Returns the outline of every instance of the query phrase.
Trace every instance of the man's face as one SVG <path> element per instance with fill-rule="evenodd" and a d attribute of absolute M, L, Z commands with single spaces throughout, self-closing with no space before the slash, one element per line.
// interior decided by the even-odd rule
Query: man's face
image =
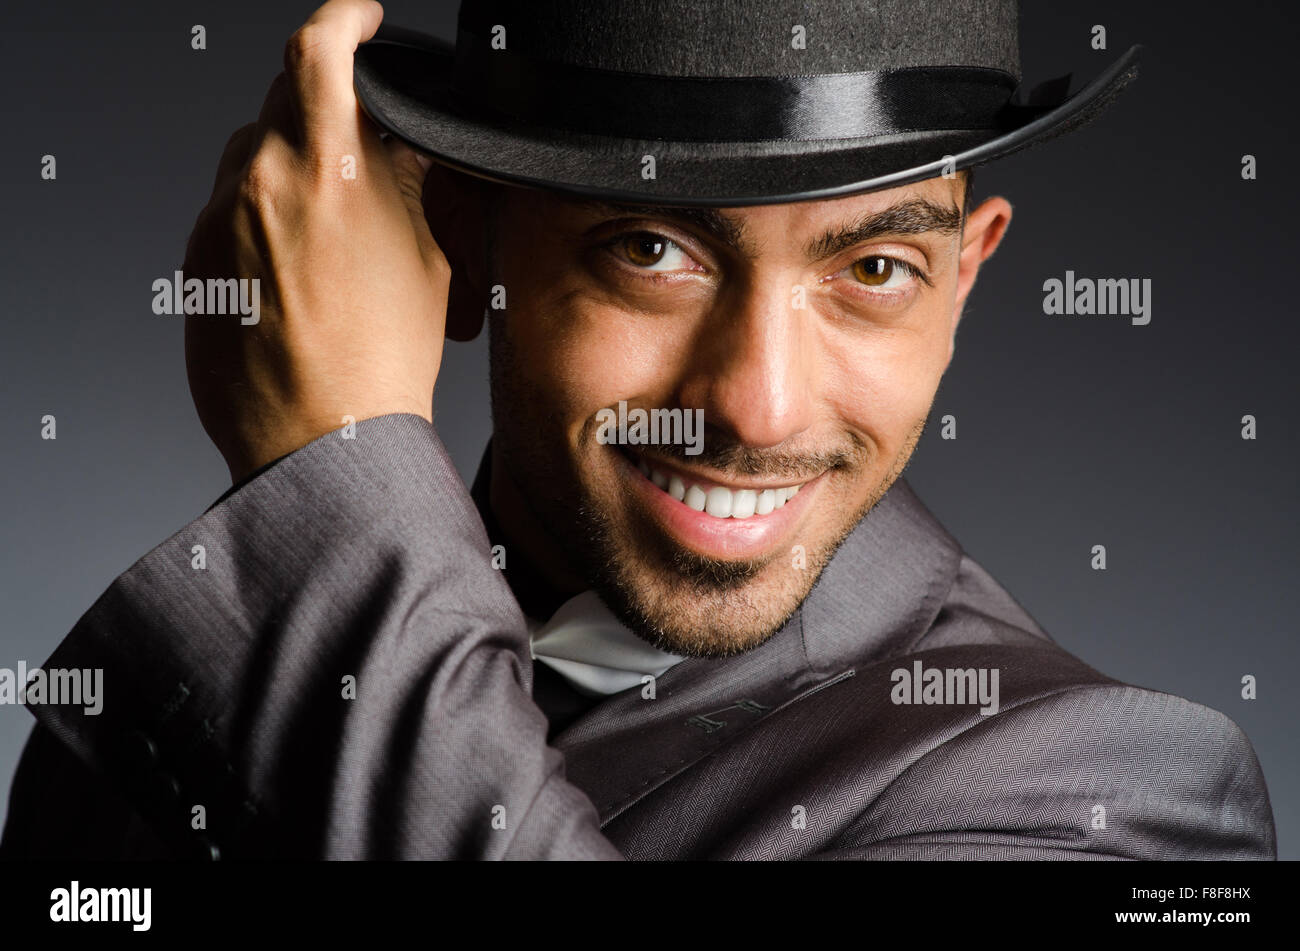
<path fill-rule="evenodd" d="M 495 459 L 493 505 L 554 583 L 596 588 L 630 627 L 661 648 L 688 655 L 719 656 L 753 647 L 779 629 L 803 601 L 839 544 L 902 472 L 919 438 L 952 348 L 961 303 L 970 287 L 960 263 L 962 177 L 838 199 L 742 208 L 680 210 L 609 207 L 534 190 L 510 189 L 496 221 L 492 281 L 506 287 L 507 307 L 492 318 L 491 335 Z M 618 445 L 602 439 L 601 410 L 617 411 L 621 401 L 629 409 L 703 410 L 703 445 Z"/>

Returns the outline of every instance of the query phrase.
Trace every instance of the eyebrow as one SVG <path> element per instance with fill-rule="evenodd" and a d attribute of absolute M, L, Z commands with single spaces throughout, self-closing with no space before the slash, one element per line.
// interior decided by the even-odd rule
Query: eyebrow
<path fill-rule="evenodd" d="M 857 244 L 891 235 L 914 235 L 927 233 L 956 234 L 962 230 L 964 216 L 957 207 L 937 204 L 926 199 L 910 198 L 880 210 L 866 213 L 851 223 L 829 230 L 807 244 L 804 252 L 810 262 L 823 260 Z M 744 225 L 723 214 L 714 207 L 634 204 L 579 197 L 572 199 L 576 205 L 610 217 L 620 216 L 669 219 L 694 227 L 740 255 L 750 257 L 756 256 L 755 247 Z"/>
<path fill-rule="evenodd" d="M 745 226 L 724 215 L 715 208 L 704 206 L 677 206 L 621 203 L 591 198 L 576 197 L 571 199 L 573 204 L 608 217 L 637 217 L 670 219 L 693 227 L 708 234 L 720 243 L 745 256 L 756 256 L 755 248 L 748 235 Z"/>
<path fill-rule="evenodd" d="M 889 235 L 915 235 L 928 233 L 957 234 L 963 229 L 963 214 L 954 206 L 940 205 L 924 199 L 913 198 L 905 200 L 878 211 L 865 214 L 852 224 L 838 229 L 833 229 L 808 244 L 806 251 L 809 261 L 823 260 L 857 244 Z"/>

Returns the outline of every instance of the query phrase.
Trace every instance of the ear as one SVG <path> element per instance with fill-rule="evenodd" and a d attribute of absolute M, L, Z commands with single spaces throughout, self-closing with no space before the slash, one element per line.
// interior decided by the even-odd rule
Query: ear
<path fill-rule="evenodd" d="M 435 162 L 430 168 L 423 191 L 424 209 L 431 233 L 448 260 L 451 270 L 445 335 L 451 340 L 471 341 L 482 329 L 487 292 L 486 283 L 486 245 L 487 183 L 480 179 L 454 170 Z"/>
<path fill-rule="evenodd" d="M 995 196 L 987 199 L 971 212 L 965 224 L 959 258 L 958 277 L 951 326 L 949 361 L 954 351 L 957 327 L 962 315 L 965 302 L 974 285 L 981 265 L 997 249 L 1011 221 L 1012 207 L 1006 199 Z"/>

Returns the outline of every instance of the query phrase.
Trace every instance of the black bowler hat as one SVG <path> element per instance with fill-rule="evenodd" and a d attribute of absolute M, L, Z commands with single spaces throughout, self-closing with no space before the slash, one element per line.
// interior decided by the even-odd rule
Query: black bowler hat
<path fill-rule="evenodd" d="M 811 200 L 901 185 L 993 160 L 1091 121 L 1136 74 L 1139 47 L 1133 47 L 1072 96 L 1067 75 L 1025 92 L 1020 83 L 1017 0 L 462 0 L 455 44 L 387 24 L 355 53 L 355 88 L 363 108 L 383 128 L 450 166 L 491 179 L 620 201 L 728 206 Z"/>

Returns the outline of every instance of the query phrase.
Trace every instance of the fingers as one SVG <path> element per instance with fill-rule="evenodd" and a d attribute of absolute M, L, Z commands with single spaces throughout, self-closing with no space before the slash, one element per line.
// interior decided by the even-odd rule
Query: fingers
<path fill-rule="evenodd" d="M 424 183 L 433 160 L 417 151 L 395 137 L 389 137 L 384 144 L 397 179 L 398 185 L 408 209 L 413 215 L 418 213 L 420 220 L 424 220 L 422 202 Z"/>
<path fill-rule="evenodd" d="M 393 137 L 386 140 L 384 144 L 423 259 L 431 278 L 437 281 L 443 280 L 449 271 L 445 256 L 433 237 L 424 213 L 423 202 L 424 183 L 433 160 L 408 146 L 399 139 Z"/>
<path fill-rule="evenodd" d="M 289 40 L 285 50 L 285 65 L 301 121 L 305 148 L 319 152 L 333 151 L 354 144 L 358 137 L 358 107 L 353 87 L 353 56 L 358 45 L 372 37 L 382 20 L 383 8 L 374 0 L 330 0 L 317 10 Z"/>
<path fill-rule="evenodd" d="M 237 129 L 230 137 L 219 161 L 212 192 L 214 197 L 224 184 L 237 176 L 247 162 L 256 141 L 256 124 L 251 123 Z"/>
<path fill-rule="evenodd" d="M 256 124 L 260 133 L 263 137 L 271 130 L 277 130 L 292 142 L 300 126 L 296 107 L 293 101 L 294 89 L 286 73 L 281 72 L 274 78 L 265 98 Z"/>

